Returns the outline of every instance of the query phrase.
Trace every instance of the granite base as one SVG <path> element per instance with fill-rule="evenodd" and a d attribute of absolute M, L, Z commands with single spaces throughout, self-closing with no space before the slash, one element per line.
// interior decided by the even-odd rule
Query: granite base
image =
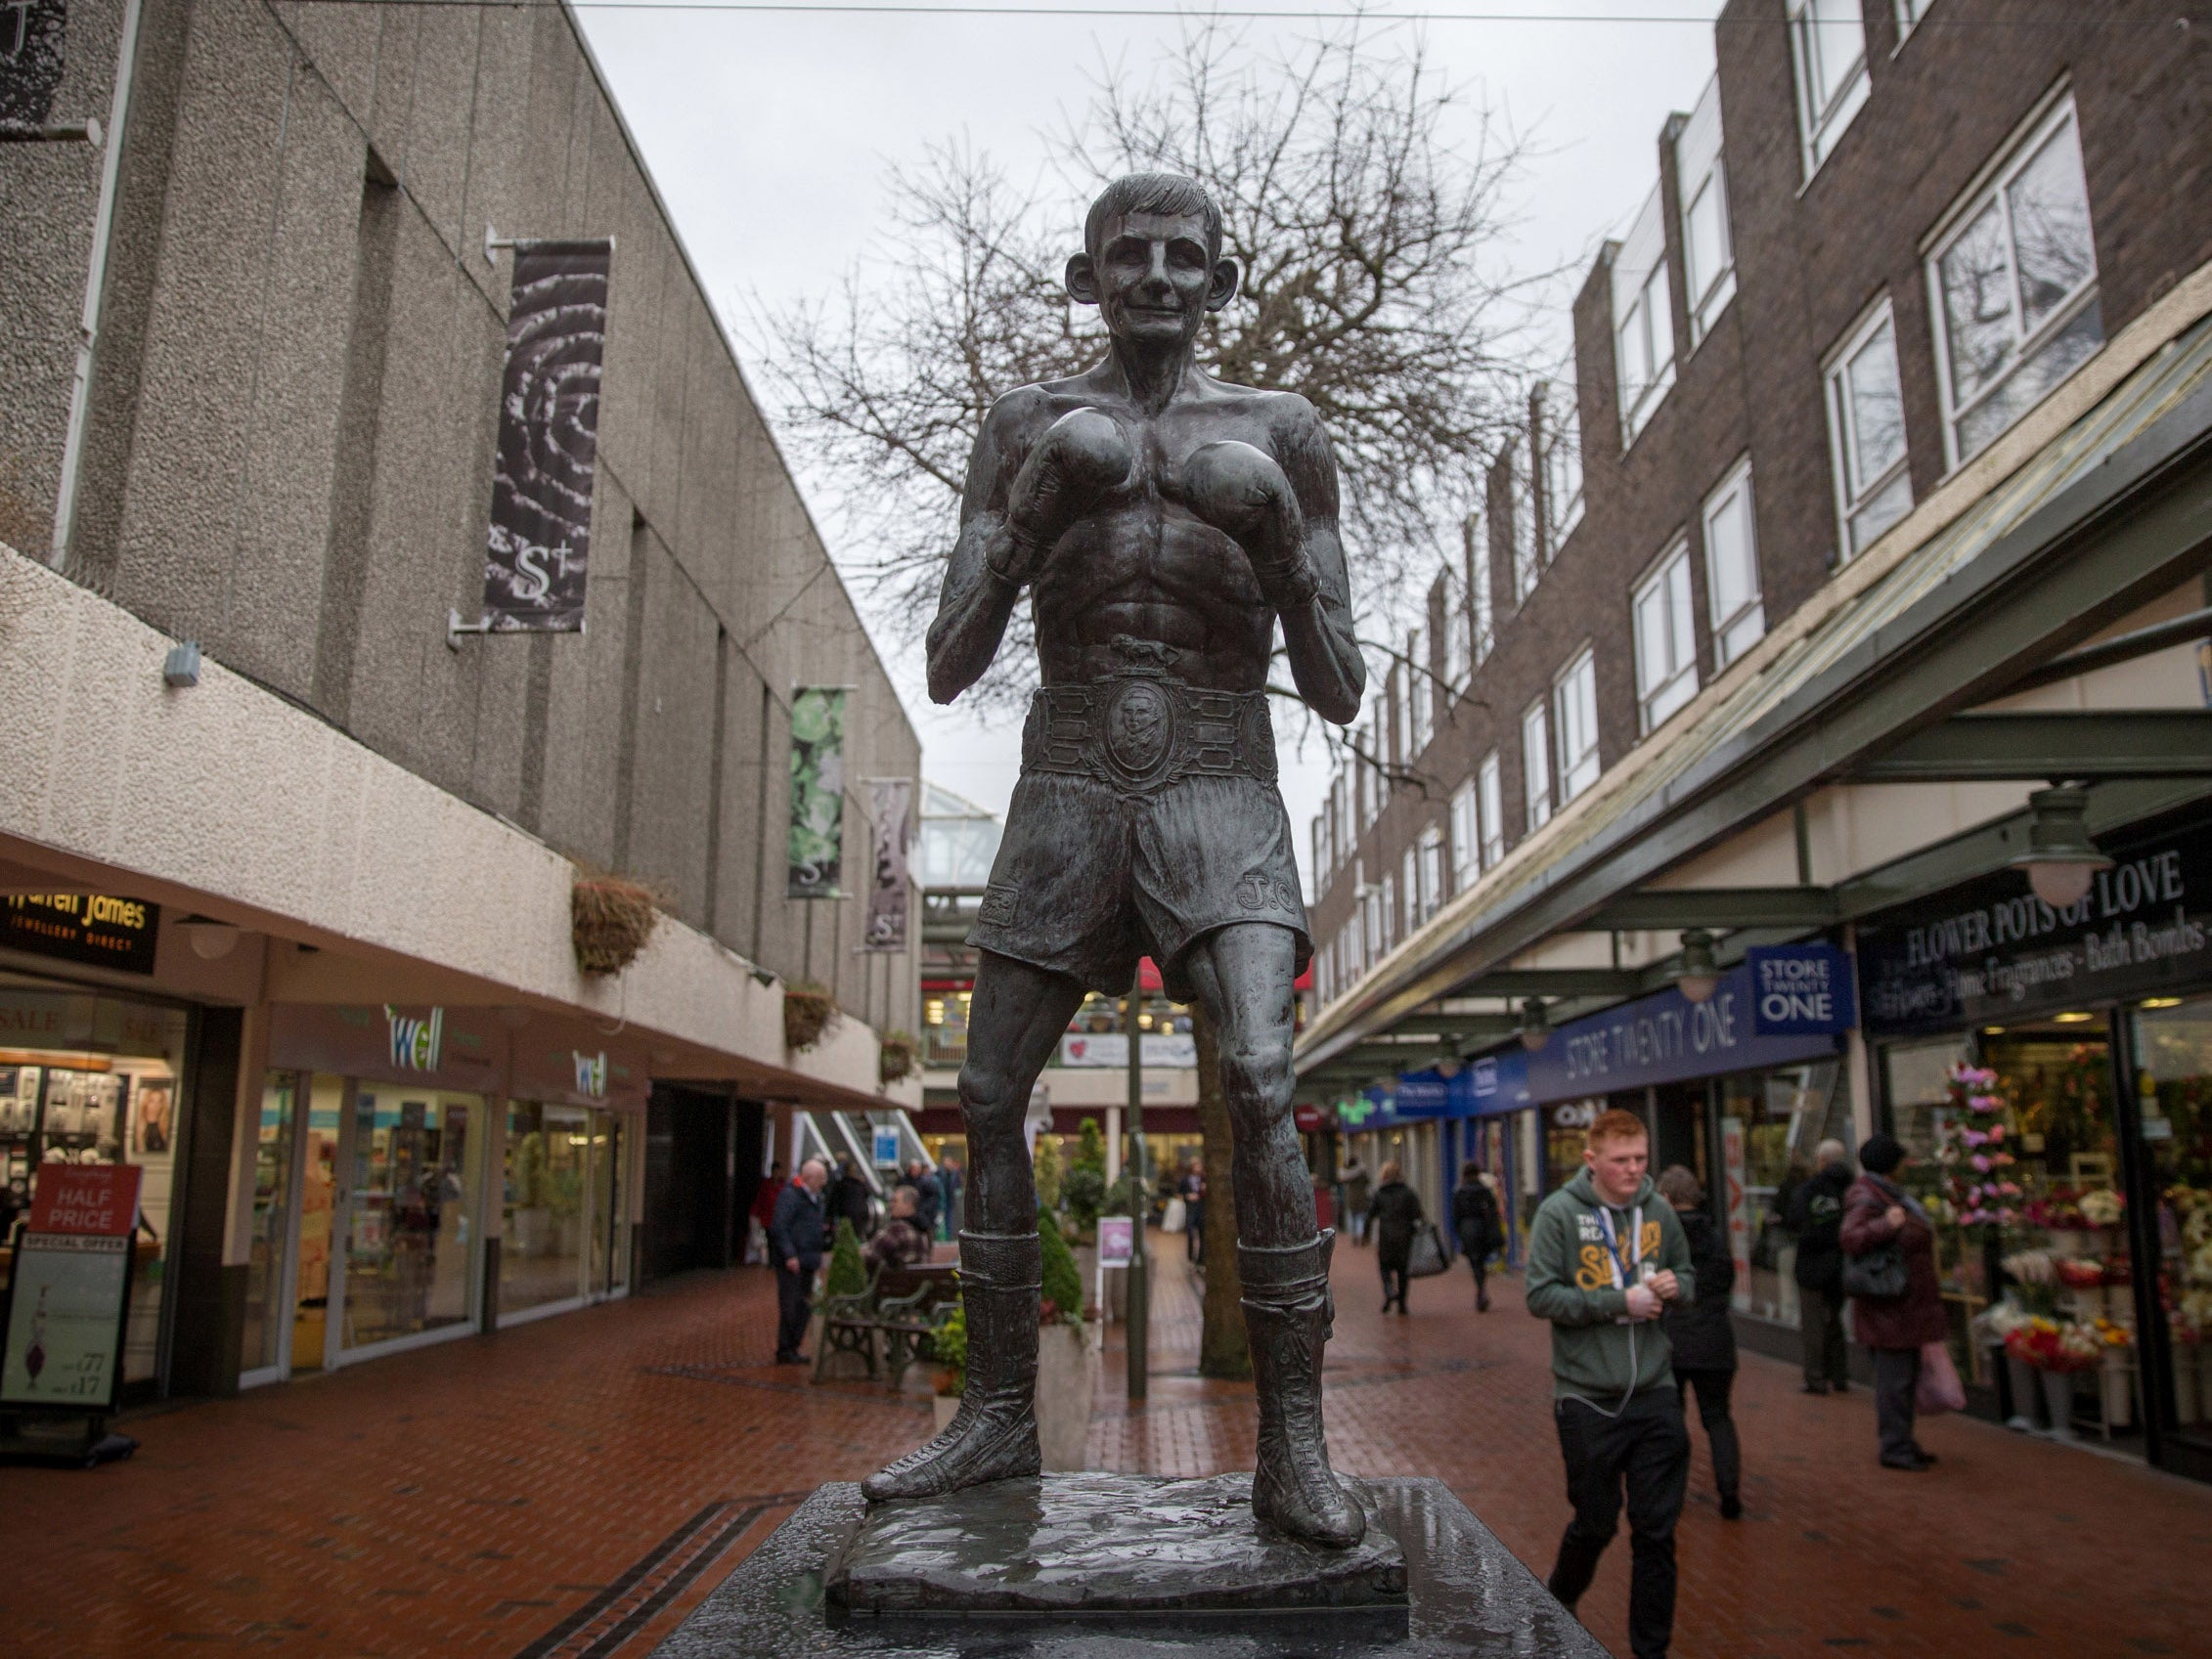
<path fill-rule="evenodd" d="M 1244 1605 L 1213 1611 L 1178 1608 L 1155 1592 L 1144 1608 L 1047 1610 L 1007 1606 L 983 1611 L 912 1610 L 836 1616 L 828 1593 L 869 1515 L 856 1484 L 825 1484 L 727 1578 L 657 1651 L 658 1659 L 770 1659 L 814 1655 L 847 1659 L 946 1659 L 987 1653 L 998 1659 L 1606 1659 L 1602 1648 L 1442 1483 L 1429 1478 L 1348 1481 L 1382 1533 L 1402 1554 L 1405 1606 L 1314 1604 L 1311 1599 L 1279 1612 Z M 1010 1558 L 1022 1552 L 998 1537 L 988 1552 Z M 1044 1486 L 1101 1476 L 1050 1477 Z M 1009 1578 L 1003 1570 L 989 1576 L 1002 1589 Z"/>

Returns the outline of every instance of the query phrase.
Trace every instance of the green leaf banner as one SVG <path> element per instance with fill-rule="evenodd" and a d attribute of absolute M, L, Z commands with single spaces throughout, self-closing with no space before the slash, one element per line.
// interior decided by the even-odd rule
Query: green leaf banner
<path fill-rule="evenodd" d="M 842 897 L 843 745 L 847 692 L 839 687 L 802 687 L 794 695 L 791 717 L 790 808 L 787 852 L 787 898 Z"/>

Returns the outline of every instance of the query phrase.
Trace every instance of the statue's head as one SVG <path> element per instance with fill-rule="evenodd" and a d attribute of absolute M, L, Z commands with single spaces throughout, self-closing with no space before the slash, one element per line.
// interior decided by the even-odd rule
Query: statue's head
<path fill-rule="evenodd" d="M 1068 291 L 1077 302 L 1099 305 L 1110 332 L 1117 338 L 1167 344 L 1192 340 L 1206 312 L 1221 310 L 1236 293 L 1240 273 L 1234 260 L 1219 257 L 1223 222 L 1219 207 L 1202 183 L 1177 174 L 1151 173 L 1127 176 L 1111 184 L 1090 206 L 1085 223 L 1085 250 L 1069 259 L 1065 279 Z"/>

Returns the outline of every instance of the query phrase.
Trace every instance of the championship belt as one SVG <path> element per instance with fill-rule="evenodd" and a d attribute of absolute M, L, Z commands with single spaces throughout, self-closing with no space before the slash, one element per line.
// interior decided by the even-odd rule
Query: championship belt
<path fill-rule="evenodd" d="M 1046 686 L 1036 692 L 1023 734 L 1023 770 L 1091 776 L 1123 793 L 1149 794 L 1190 776 L 1247 777 L 1271 784 L 1278 776 L 1267 693 L 1197 689 L 1156 674 L 1130 673 L 1080 685 Z"/>

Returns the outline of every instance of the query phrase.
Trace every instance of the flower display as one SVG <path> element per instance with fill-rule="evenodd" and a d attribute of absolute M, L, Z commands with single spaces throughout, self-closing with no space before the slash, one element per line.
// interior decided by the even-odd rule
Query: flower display
<path fill-rule="evenodd" d="M 1947 1209 L 1961 1227 L 2009 1225 L 2018 1218 L 2019 1186 L 2004 1172 L 2016 1161 L 2006 1147 L 2010 1132 L 2003 1116 L 2006 1103 L 1999 1091 L 1996 1071 L 1959 1063 L 1947 1074 L 1953 1112 L 1944 1121 L 1935 1157 L 1945 1176 Z"/>
<path fill-rule="evenodd" d="M 2041 1371 L 2067 1373 L 2097 1368 L 2106 1343 L 2095 1325 L 2032 1314 L 2012 1325 L 2003 1337 L 2008 1355 Z"/>
<path fill-rule="evenodd" d="M 2123 1196 L 2115 1189 L 2101 1188 L 2092 1190 L 2081 1195 L 2078 1204 L 2082 1217 L 2090 1226 L 2102 1228 L 2118 1226 L 2124 1214 L 2125 1202 Z"/>

